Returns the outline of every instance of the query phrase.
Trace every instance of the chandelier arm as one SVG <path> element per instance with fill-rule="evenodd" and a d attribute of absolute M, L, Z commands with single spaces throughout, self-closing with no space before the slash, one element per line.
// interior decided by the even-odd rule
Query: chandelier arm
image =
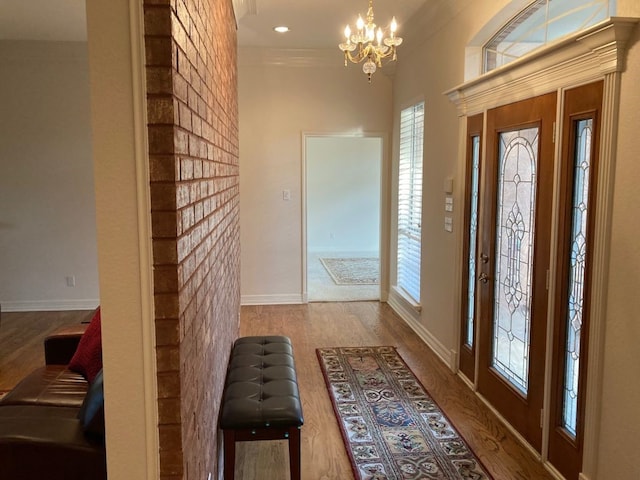
<path fill-rule="evenodd" d="M 351 52 L 345 51 L 345 62 L 347 58 L 350 62 L 351 62 L 355 64 L 359 63 L 366 57 L 362 57 L 361 53 L 359 52 L 354 55 Z"/>

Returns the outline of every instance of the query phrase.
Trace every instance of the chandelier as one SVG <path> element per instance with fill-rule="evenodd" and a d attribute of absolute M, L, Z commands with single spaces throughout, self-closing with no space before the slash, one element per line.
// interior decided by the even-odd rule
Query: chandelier
<path fill-rule="evenodd" d="M 385 38 L 383 29 L 379 27 L 376 32 L 376 24 L 374 23 L 373 0 L 369 0 L 369 5 L 366 17 L 366 21 L 359 15 L 356 25 L 356 33 L 352 34 L 351 28 L 348 24 L 344 31 L 346 42 L 339 44 L 340 50 L 344 52 L 345 62 L 346 67 L 349 60 L 353 63 L 359 63 L 364 61 L 363 67 L 363 71 L 368 77 L 369 84 L 371 82 L 371 77 L 378 67 L 382 67 L 382 60 L 394 61 L 397 59 L 396 54 L 396 47 L 402 44 L 403 39 L 396 36 L 397 24 L 395 17 L 393 17 L 389 27 L 389 36 Z"/>

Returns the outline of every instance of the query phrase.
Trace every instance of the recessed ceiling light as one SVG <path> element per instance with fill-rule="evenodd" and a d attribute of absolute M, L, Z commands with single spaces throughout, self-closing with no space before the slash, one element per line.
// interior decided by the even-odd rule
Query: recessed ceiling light
<path fill-rule="evenodd" d="M 289 27 L 285 26 L 277 26 L 273 28 L 273 30 L 279 33 L 285 33 L 290 31 Z"/>

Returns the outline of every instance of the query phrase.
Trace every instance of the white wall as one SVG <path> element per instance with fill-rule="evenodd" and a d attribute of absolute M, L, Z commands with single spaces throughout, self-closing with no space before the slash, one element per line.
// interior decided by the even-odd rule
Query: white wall
<path fill-rule="evenodd" d="M 444 230 L 445 202 L 444 182 L 446 178 L 453 177 L 454 189 L 463 181 L 457 170 L 458 120 L 456 109 L 443 92 L 463 82 L 466 43 L 473 33 L 473 29 L 481 27 L 498 9 L 494 6 L 499 2 L 468 2 L 464 8 L 449 2 L 441 1 L 427 4 L 422 13 L 435 25 L 447 26 L 424 31 L 422 41 L 402 46 L 402 58 L 398 62 L 394 84 L 394 146 L 398 143 L 400 110 L 421 100 L 425 102 L 425 131 L 424 142 L 422 244 L 421 261 L 421 310 L 419 322 L 438 345 L 441 356 L 452 357 L 457 344 L 457 325 L 456 310 L 459 300 L 456 296 L 458 276 L 456 268 L 456 256 L 461 246 L 457 244 L 457 235 L 460 225 L 454 224 L 454 232 L 450 233 Z M 461 202 L 461 198 L 454 198 L 454 217 Z M 397 165 L 398 150 L 396 146 L 393 151 L 393 164 Z M 396 198 L 398 192 L 394 189 L 391 198 Z"/>
<path fill-rule="evenodd" d="M 367 252 L 377 256 L 379 250 L 382 143 L 382 139 L 371 137 L 306 137 L 307 250 L 311 252 Z"/>
<path fill-rule="evenodd" d="M 279 63 L 263 51 L 239 49 L 239 74 L 241 223 L 241 287 L 243 303 L 282 303 L 302 301 L 302 172 L 303 132 L 354 134 L 365 132 L 389 133 L 391 128 L 391 80 L 380 72 L 376 73 L 370 86 L 359 66 L 343 67 L 340 59 L 317 59 L 312 66 L 295 66 L 295 62 Z M 283 189 L 291 190 L 291 200 L 283 201 Z"/>
<path fill-rule="evenodd" d="M 83 42 L 35 42 L 1 41 L 0 46 L 0 62 L 2 69 L 0 80 L 0 243 L 0 302 L 3 310 L 59 310 L 96 307 L 99 297 L 96 248 L 95 206 L 91 142 L 87 45 Z M 75 287 L 67 287 L 67 276 L 75 276 Z"/>

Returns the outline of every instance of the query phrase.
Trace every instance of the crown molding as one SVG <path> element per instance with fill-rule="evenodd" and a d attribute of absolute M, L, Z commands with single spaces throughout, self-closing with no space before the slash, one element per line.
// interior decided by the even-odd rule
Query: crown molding
<path fill-rule="evenodd" d="M 639 18 L 613 17 L 610 19 L 581 32 L 539 49 L 531 54 L 471 80 L 444 93 L 457 106 L 459 115 L 463 116 L 483 111 L 488 106 L 493 107 L 502 105 L 507 100 L 511 102 L 539 95 L 572 84 L 579 84 L 603 78 L 606 74 L 623 71 L 625 67 L 626 45 Z"/>
<path fill-rule="evenodd" d="M 238 65 L 243 66 L 269 66 L 293 68 L 345 68 L 344 63 L 344 56 L 342 52 L 337 49 L 287 49 L 252 47 L 238 47 Z M 389 77 L 394 77 L 396 66 L 396 62 L 389 62 L 377 71 Z M 348 68 L 355 69 L 361 73 L 361 65 L 349 63 Z"/>
<path fill-rule="evenodd" d="M 259 65 L 289 67 L 343 67 L 343 61 L 342 53 L 337 49 L 294 49 L 251 47 L 238 47 L 238 65 L 251 66 Z"/>
<path fill-rule="evenodd" d="M 236 20 L 238 23 L 245 15 L 256 15 L 257 11 L 256 0 L 233 0 L 233 8 Z"/>

